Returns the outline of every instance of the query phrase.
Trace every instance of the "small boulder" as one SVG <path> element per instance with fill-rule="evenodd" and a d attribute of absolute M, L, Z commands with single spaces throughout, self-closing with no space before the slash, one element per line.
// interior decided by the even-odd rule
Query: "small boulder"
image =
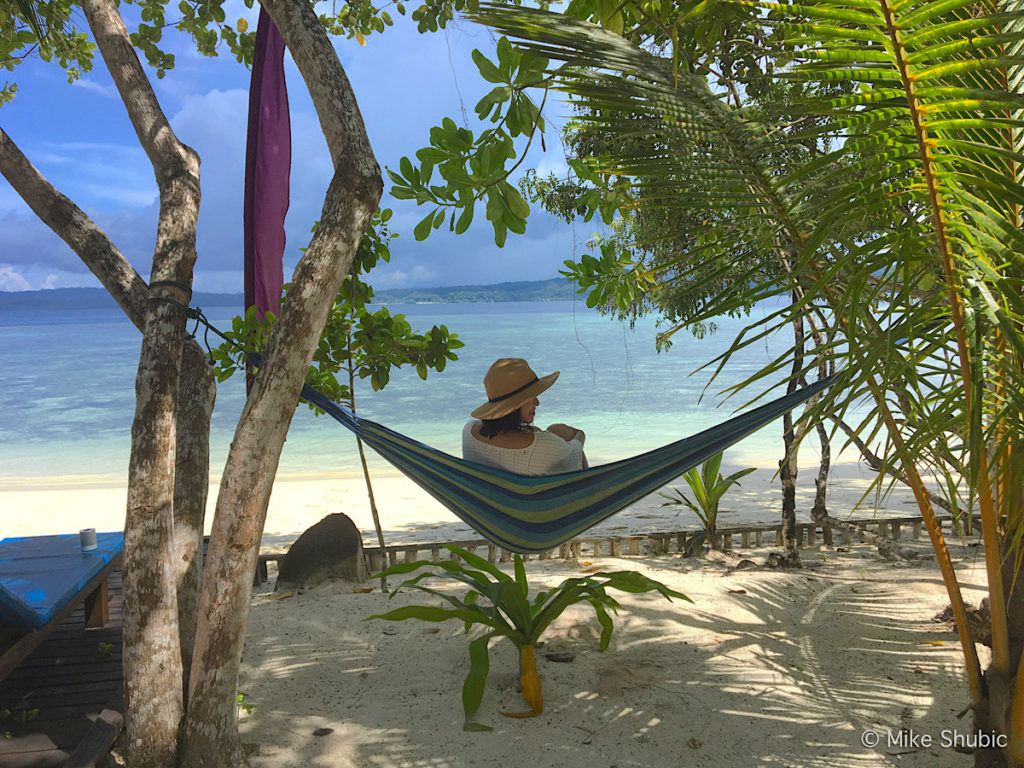
<path fill-rule="evenodd" d="M 304 532 L 292 545 L 280 563 L 275 590 L 290 589 L 338 580 L 357 583 L 365 581 L 368 575 L 364 560 L 362 543 L 359 530 L 347 515 L 338 513 L 329 515 Z"/>

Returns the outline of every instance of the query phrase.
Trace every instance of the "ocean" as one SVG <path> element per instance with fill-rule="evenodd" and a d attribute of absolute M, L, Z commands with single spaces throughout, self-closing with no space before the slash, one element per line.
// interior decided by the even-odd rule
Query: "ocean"
<path fill-rule="evenodd" d="M 470 411 L 484 399 L 482 378 L 491 361 L 502 356 L 525 356 L 539 375 L 561 370 L 559 382 L 542 396 L 536 423 L 566 422 L 585 430 L 590 462 L 601 463 L 644 451 L 724 421 L 749 398 L 744 392 L 724 402 L 719 392 L 749 376 L 790 344 L 788 338 L 769 338 L 740 351 L 709 388 L 709 371 L 694 371 L 726 350 L 737 332 L 753 318 L 720 318 L 717 332 L 698 339 L 680 331 L 669 351 L 656 351 L 657 320 L 645 317 L 633 325 L 604 316 L 578 301 L 391 306 L 392 312 L 405 314 L 415 329 L 444 324 L 466 343 L 457 360 L 423 382 L 409 366 L 395 371 L 387 388 L 375 393 L 366 381 L 356 382 L 359 414 L 457 455 L 461 431 Z M 44 482 L 46 478 L 71 476 L 90 482 L 124 482 L 128 459 L 140 334 L 119 312 L 114 310 L 0 311 L 0 484 Z M 347 476 L 360 471 L 352 436 L 330 420 L 299 406 L 278 470 L 281 476 Z M 237 376 L 220 385 L 212 430 L 212 473 L 219 476 L 244 398 L 243 380 Z M 782 452 L 780 422 L 744 440 L 727 453 L 727 465 L 775 465 Z M 233 311 L 216 307 L 209 315 L 213 323 L 227 328 Z M 815 447 L 808 442 L 804 461 L 816 461 Z"/>
<path fill-rule="evenodd" d="M 356 381 L 357 413 L 459 456 L 462 428 L 474 408 L 484 400 L 482 377 L 497 356 L 524 356 L 540 376 L 560 370 L 558 382 L 541 396 L 537 424 L 564 422 L 587 431 L 587 456 L 592 465 L 626 458 L 723 422 L 761 390 L 759 386 L 725 399 L 720 392 L 754 374 L 791 344 L 784 331 L 739 350 L 710 387 L 710 369 L 698 370 L 727 349 L 738 332 L 756 317 L 719 317 L 717 332 L 698 339 L 680 331 L 670 349 L 658 353 L 654 341 L 659 329 L 655 318 L 643 318 L 633 326 L 588 308 L 582 301 L 390 305 L 391 313 L 403 313 L 418 331 L 443 323 L 465 343 L 458 360 L 422 381 L 411 367 L 395 370 L 386 389 L 375 393 L 367 381 Z M 0 310 L 0 492 L 83 487 L 123 487 L 126 483 L 140 335 L 116 308 L 70 310 Z M 278 480 L 331 480 L 361 476 L 354 438 L 327 416 L 316 417 L 301 403 L 294 418 L 278 474 Z M 727 495 L 730 522 L 777 519 L 779 505 L 778 462 L 782 455 L 781 420 L 730 447 L 722 471 L 755 466 L 759 470 Z M 873 475 L 857 465 L 857 455 L 849 450 L 836 458 L 841 443 L 836 439 L 829 494 L 834 514 L 848 514 L 859 501 L 858 517 L 888 505 L 890 514 L 912 514 L 905 493 L 887 501 L 865 491 Z M 218 481 L 245 397 L 244 382 L 238 375 L 219 386 L 211 436 L 211 480 Z M 809 513 L 820 450 L 813 434 L 801 448 L 802 473 L 797 495 L 801 518 Z M 660 511 L 663 500 L 654 495 L 636 504 L 633 513 L 663 527 L 679 524 L 678 507 Z M 370 451 L 368 455 L 373 476 L 394 476 L 396 471 Z M 228 328 L 233 310 L 221 306 L 206 312 L 216 326 Z"/>

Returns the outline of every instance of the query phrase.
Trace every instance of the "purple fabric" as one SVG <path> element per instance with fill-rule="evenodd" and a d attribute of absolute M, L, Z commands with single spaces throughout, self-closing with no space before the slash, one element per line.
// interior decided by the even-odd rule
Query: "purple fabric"
<path fill-rule="evenodd" d="M 287 93 L 284 74 L 283 60 L 285 47 L 279 32 L 265 11 L 261 10 L 258 24 L 250 90 L 244 202 L 244 277 L 245 308 L 256 305 L 260 318 L 267 310 L 278 313 L 283 281 L 283 255 L 285 244 L 284 220 L 289 206 L 289 181 L 291 158 L 291 139 Z"/>

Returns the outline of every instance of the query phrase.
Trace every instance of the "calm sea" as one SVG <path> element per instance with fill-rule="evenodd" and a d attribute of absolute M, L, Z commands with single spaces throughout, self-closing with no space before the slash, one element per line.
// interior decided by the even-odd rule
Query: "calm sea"
<path fill-rule="evenodd" d="M 740 352 L 716 383 L 704 392 L 709 374 L 692 372 L 727 349 L 737 331 L 752 320 L 723 318 L 716 333 L 699 340 L 681 332 L 670 350 L 660 353 L 655 350 L 656 320 L 646 318 L 633 326 L 605 317 L 575 301 L 555 302 L 391 306 L 392 312 L 404 313 L 416 329 L 444 323 L 465 342 L 459 360 L 424 382 L 409 368 L 397 370 L 386 390 L 374 393 L 366 383 L 356 391 L 360 414 L 457 455 L 461 430 L 469 412 L 483 400 L 482 378 L 490 362 L 501 356 L 527 357 L 539 375 L 560 369 L 559 382 L 542 396 L 537 423 L 566 422 L 586 430 L 588 455 L 594 463 L 625 457 L 701 430 L 727 418 L 743 399 L 724 402 L 716 393 L 750 375 L 789 344 L 787 337 L 769 338 Z M 122 482 L 126 476 L 140 335 L 116 309 L 32 312 L 0 311 L 0 484 L 9 485 L 33 479 L 74 476 L 99 482 Z M 299 406 L 282 459 L 281 475 L 348 475 L 359 471 L 353 438 L 332 421 Z M 237 377 L 220 386 L 212 432 L 213 474 L 219 476 L 244 397 L 242 380 Z M 728 452 L 727 464 L 776 467 L 781 451 L 781 425 L 774 423 Z M 232 310 L 216 307 L 207 313 L 216 325 L 229 326 Z"/>

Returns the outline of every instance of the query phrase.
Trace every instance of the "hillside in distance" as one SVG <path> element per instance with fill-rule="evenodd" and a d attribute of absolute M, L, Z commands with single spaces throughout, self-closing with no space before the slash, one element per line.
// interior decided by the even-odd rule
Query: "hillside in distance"
<path fill-rule="evenodd" d="M 429 288 L 405 288 L 380 290 L 375 293 L 376 302 L 387 304 L 403 304 L 548 301 L 571 299 L 575 288 L 565 279 L 560 277 L 547 280 L 510 282 L 487 285 L 450 286 Z M 0 292 L 0 310 L 38 310 L 112 309 L 117 306 L 106 290 L 99 288 L 60 288 L 44 290 Z M 191 305 L 202 307 L 216 307 L 233 306 L 241 309 L 243 303 L 242 294 L 195 292 Z"/>

